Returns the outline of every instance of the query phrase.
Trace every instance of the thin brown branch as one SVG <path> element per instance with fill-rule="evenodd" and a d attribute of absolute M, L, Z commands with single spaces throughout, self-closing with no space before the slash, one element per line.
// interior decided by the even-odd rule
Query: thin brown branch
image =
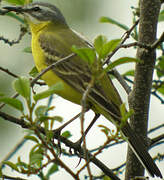
<path fill-rule="evenodd" d="M 24 35 L 28 32 L 26 27 L 21 26 L 20 28 L 20 32 L 19 36 L 17 40 L 10 40 L 1 36 L 0 37 L 0 41 L 5 41 L 3 42 L 11 46 L 15 44 L 18 44 L 22 39 Z"/>
<path fill-rule="evenodd" d="M 65 61 L 77 55 L 73 53 L 65 57 L 54 63 L 50 65 L 39 73 L 31 82 L 31 87 L 33 87 L 33 86 L 37 81 L 37 80 L 41 78 L 41 76 L 45 74 L 47 72 L 52 69 L 57 65 L 63 62 L 64 61 Z"/>
<path fill-rule="evenodd" d="M 138 24 L 139 22 L 139 18 L 130 29 L 124 33 L 123 38 L 119 45 L 108 55 L 108 57 L 104 63 L 104 64 L 108 64 L 112 56 L 119 50 L 121 45 L 124 44 L 125 41 L 127 40 L 134 29 Z"/>
<path fill-rule="evenodd" d="M 90 160 L 93 163 L 98 167 L 108 176 L 112 178 L 112 180 L 120 180 L 106 165 L 99 160 L 97 158 L 93 157 L 93 155 L 87 151 L 87 156 Z M 83 148 L 76 145 L 77 144 L 72 142 L 66 138 L 62 136 L 58 137 L 60 136 L 58 134 L 54 134 L 54 138 L 58 140 L 60 137 L 60 141 L 68 147 L 72 149 L 74 149 L 75 152 L 79 152 L 76 154 L 81 158 L 85 158 L 84 155 L 84 150 Z M 32 128 L 30 124 L 25 122 L 24 120 L 16 118 L 5 113 L 0 111 L 0 117 L 1 117 L 6 120 L 15 124 L 19 125 L 23 128 L 30 129 Z M 41 133 L 45 135 L 46 134 L 44 128 L 37 126 L 37 128 Z"/>
<path fill-rule="evenodd" d="M 7 69 L 0 66 L 0 70 L 15 78 L 18 78 L 18 76 Z"/>
<path fill-rule="evenodd" d="M 156 137 L 151 139 L 151 143 L 150 146 L 151 146 L 163 139 L 164 139 L 164 134 L 162 134 Z"/>
<path fill-rule="evenodd" d="M 161 45 L 162 42 L 164 42 L 164 32 L 163 32 L 159 39 L 154 42 L 151 46 L 151 48 L 152 50 L 157 48 L 157 47 Z"/>
<path fill-rule="evenodd" d="M 17 177 L 15 177 L 4 175 L 3 174 L 1 178 L 3 179 L 12 180 L 28 180 L 23 178 Z"/>

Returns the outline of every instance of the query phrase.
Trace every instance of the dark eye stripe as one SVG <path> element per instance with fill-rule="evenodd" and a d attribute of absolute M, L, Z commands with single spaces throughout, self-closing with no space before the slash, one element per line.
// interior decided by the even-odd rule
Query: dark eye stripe
<path fill-rule="evenodd" d="M 42 9 L 38 6 L 32 8 L 33 11 L 38 11 Z"/>

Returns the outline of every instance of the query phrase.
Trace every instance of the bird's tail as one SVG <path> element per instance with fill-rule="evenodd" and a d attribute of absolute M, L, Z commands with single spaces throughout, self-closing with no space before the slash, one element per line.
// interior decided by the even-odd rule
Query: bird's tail
<path fill-rule="evenodd" d="M 142 164 L 152 177 L 156 176 L 162 178 L 162 175 L 160 171 L 156 165 L 152 158 L 148 152 L 146 147 L 141 140 L 141 138 L 136 135 L 132 130 L 129 124 L 127 123 L 126 125 L 121 128 L 121 130 L 123 133 L 126 138 L 127 136 L 127 141 L 128 141 L 130 146 L 135 154 Z"/>

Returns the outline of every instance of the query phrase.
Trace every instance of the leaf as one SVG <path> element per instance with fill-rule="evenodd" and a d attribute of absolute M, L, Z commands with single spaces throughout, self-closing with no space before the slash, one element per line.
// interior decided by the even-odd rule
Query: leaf
<path fill-rule="evenodd" d="M 94 42 L 94 46 L 96 51 L 100 56 L 102 49 L 102 47 L 105 46 L 103 45 L 107 43 L 107 39 L 106 36 L 100 35 L 99 36 L 95 38 Z"/>
<path fill-rule="evenodd" d="M 35 78 L 38 74 L 39 73 L 36 67 L 34 66 L 29 73 L 29 75 Z"/>
<path fill-rule="evenodd" d="M 103 59 L 111 52 L 117 47 L 121 40 L 122 39 L 116 39 L 112 40 L 105 44 L 104 45 L 102 48 L 102 52 L 101 55 Z"/>
<path fill-rule="evenodd" d="M 34 153 L 30 155 L 30 163 L 31 165 L 36 164 L 40 164 L 43 159 L 43 155 L 39 153 Z"/>
<path fill-rule="evenodd" d="M 30 140 L 34 142 L 39 143 L 38 139 L 34 136 L 30 136 L 28 135 L 24 137 L 25 139 Z"/>
<path fill-rule="evenodd" d="M 164 10 L 162 10 L 159 15 L 158 20 L 160 22 L 164 21 Z"/>
<path fill-rule="evenodd" d="M 32 51 L 31 47 L 27 47 L 23 49 L 23 52 L 28 53 L 32 53 Z"/>
<path fill-rule="evenodd" d="M 63 120 L 64 119 L 60 116 L 54 116 L 50 118 L 55 121 L 62 122 Z"/>
<path fill-rule="evenodd" d="M 73 135 L 69 132 L 71 131 L 66 131 L 62 133 L 62 136 L 66 138 L 69 138 Z"/>
<path fill-rule="evenodd" d="M 113 24 L 127 31 L 128 30 L 130 29 L 126 26 L 127 25 L 122 24 L 115 20 L 111 18 L 107 17 L 101 17 L 99 21 L 103 23 L 108 23 Z"/>
<path fill-rule="evenodd" d="M 41 105 L 37 107 L 35 111 L 35 116 L 36 114 L 37 118 L 39 118 L 43 116 L 45 116 L 45 114 L 48 110 L 49 108 L 46 106 Z"/>
<path fill-rule="evenodd" d="M 18 172 L 19 172 L 19 170 L 16 164 L 15 164 L 10 161 L 4 161 L 3 164 L 7 165 L 12 169 Z"/>
<path fill-rule="evenodd" d="M 47 173 L 46 176 L 48 180 L 51 175 L 59 170 L 58 165 L 54 163 L 50 168 Z"/>
<path fill-rule="evenodd" d="M 50 128 L 52 129 L 55 121 L 62 122 L 63 120 L 64 119 L 60 116 L 52 116 L 54 117 L 49 117 L 51 121 L 50 124 Z"/>
<path fill-rule="evenodd" d="M 94 50 L 95 49 L 87 48 L 79 48 L 75 46 L 72 46 L 72 51 L 75 53 L 84 60 L 86 61 L 91 65 L 92 65 L 96 58 L 96 54 Z"/>
<path fill-rule="evenodd" d="M 164 56 L 161 56 L 157 59 L 159 60 L 157 65 L 156 66 L 156 72 L 158 77 L 161 78 L 163 75 L 164 77 Z"/>
<path fill-rule="evenodd" d="M 41 148 L 41 144 L 37 144 L 31 149 L 30 153 L 29 158 L 30 156 L 30 163 L 31 165 L 36 164 L 39 166 L 40 166 L 43 159 L 43 149 Z"/>
<path fill-rule="evenodd" d="M 130 70 L 126 72 L 122 75 L 125 76 L 133 76 L 134 77 L 135 70 L 134 72 L 134 70 Z"/>
<path fill-rule="evenodd" d="M 33 97 L 35 101 L 36 101 L 46 98 L 55 93 L 59 91 L 63 90 L 64 86 L 63 88 L 63 83 L 61 82 L 59 82 L 55 84 L 50 87 L 49 89 L 35 95 L 33 96 L 35 97 Z"/>
<path fill-rule="evenodd" d="M 128 112 L 126 109 L 126 107 L 124 103 L 122 105 L 121 103 L 120 110 L 121 115 L 122 119 L 121 117 L 121 123 L 120 128 L 125 125 L 125 124 L 130 117 L 134 114 L 134 110 L 132 109 L 131 108 Z"/>
<path fill-rule="evenodd" d="M 101 35 L 97 37 L 96 38 L 94 41 L 94 45 L 95 49 L 98 54 L 100 59 L 102 58 L 103 59 L 112 51 L 115 49 L 120 42 L 120 39 L 116 39 L 109 41 L 106 40 L 108 39 L 104 36 Z"/>
<path fill-rule="evenodd" d="M 28 78 L 26 77 L 20 77 L 14 81 L 13 86 L 16 91 L 21 95 L 28 100 L 30 100 L 30 82 Z"/>
<path fill-rule="evenodd" d="M 24 5 L 24 0 L 2 0 L 8 2 L 9 4 L 16 5 Z"/>
<path fill-rule="evenodd" d="M 2 102 L 11 106 L 11 107 L 15 107 L 14 108 L 21 111 L 22 112 L 24 108 L 22 102 L 20 100 L 12 98 L 6 97 L 0 97 L 0 102 Z"/>
<path fill-rule="evenodd" d="M 142 61 L 138 59 L 130 57 L 122 57 L 109 64 L 107 68 L 104 70 L 107 72 L 119 65 L 132 62 L 136 62 L 141 63 Z"/>
<path fill-rule="evenodd" d="M 156 90 L 163 95 L 164 95 L 164 85 L 161 86 L 161 87 Z"/>

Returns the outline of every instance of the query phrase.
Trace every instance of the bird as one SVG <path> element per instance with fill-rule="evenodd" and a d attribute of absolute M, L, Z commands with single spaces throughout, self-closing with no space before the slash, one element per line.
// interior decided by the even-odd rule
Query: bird
<path fill-rule="evenodd" d="M 32 36 L 31 46 L 32 48 L 32 52 L 36 68 L 40 72 L 52 64 L 59 61 L 63 58 L 69 56 L 72 52 L 72 45 L 81 48 L 88 48 L 89 46 L 86 40 L 73 30 L 69 26 L 60 10 L 54 5 L 49 3 L 41 2 L 36 2 L 15 9 L 15 11 L 23 14 L 29 25 L 31 30 Z M 76 104 L 81 104 L 82 97 L 91 81 L 94 74 L 93 70 L 87 61 L 85 61 L 78 56 L 74 56 L 60 63 L 59 63 L 52 69 L 42 75 L 42 79 L 43 79 L 49 87 L 59 82 L 63 83 L 63 88 L 55 93 L 64 98 Z M 114 86 L 112 81 L 107 73 L 103 71 L 103 65 L 100 69 L 101 76 L 94 82 L 87 95 L 86 102 L 89 108 L 93 110 L 96 113 L 98 113 L 104 116 L 118 127 L 120 126 L 121 122 L 121 118 L 120 105 L 123 103 L 117 90 Z M 156 176 L 162 178 L 162 175 L 160 171 L 150 155 L 147 150 L 147 148 L 140 137 L 133 131 L 128 121 L 119 129 L 125 137 L 125 139 L 129 144 L 132 150 L 141 163 L 151 176 L 154 177 Z M 13 9 L 14 12 L 14 6 Z"/>

